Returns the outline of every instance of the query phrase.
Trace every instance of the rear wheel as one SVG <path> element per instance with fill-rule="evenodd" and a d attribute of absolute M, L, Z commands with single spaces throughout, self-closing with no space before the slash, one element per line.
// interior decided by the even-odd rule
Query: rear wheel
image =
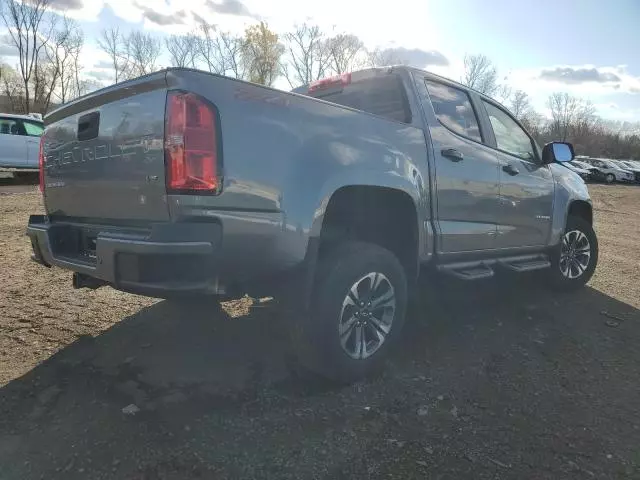
<path fill-rule="evenodd" d="M 605 179 L 606 183 L 613 183 L 615 180 L 615 176 L 612 174 L 610 173 L 606 175 Z"/>
<path fill-rule="evenodd" d="M 552 258 L 551 279 L 554 286 L 563 290 L 572 290 L 583 286 L 589 281 L 595 270 L 598 259 L 598 241 L 592 226 L 582 218 L 574 216 L 570 216 L 567 221 L 567 225 L 559 246 L 555 250 Z"/>
<path fill-rule="evenodd" d="M 359 242 L 349 242 L 335 248 L 320 260 L 309 317 L 305 319 L 296 319 L 294 345 L 301 363 L 308 368 L 335 381 L 350 382 L 365 376 L 380 365 L 397 338 L 403 326 L 407 302 L 407 282 L 403 267 L 391 252 L 374 244 Z"/>

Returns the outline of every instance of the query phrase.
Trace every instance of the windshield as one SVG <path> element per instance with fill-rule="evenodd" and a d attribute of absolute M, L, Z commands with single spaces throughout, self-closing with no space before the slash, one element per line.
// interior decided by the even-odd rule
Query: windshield
<path fill-rule="evenodd" d="M 616 168 L 621 169 L 626 169 L 627 167 L 624 163 L 620 161 L 613 160 L 609 162 L 614 165 Z"/>

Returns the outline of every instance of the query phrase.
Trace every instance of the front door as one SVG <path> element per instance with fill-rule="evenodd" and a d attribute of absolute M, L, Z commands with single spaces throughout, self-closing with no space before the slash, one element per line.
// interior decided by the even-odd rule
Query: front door
<path fill-rule="evenodd" d="M 509 113 L 497 105 L 482 99 L 483 105 L 494 136 L 496 153 L 500 164 L 499 170 L 500 180 L 500 213 L 497 224 L 496 248 L 509 248 L 547 245 L 551 231 L 554 189 L 554 182 L 550 169 L 541 163 L 538 151 L 534 141 Z"/>
<path fill-rule="evenodd" d="M 499 207 L 499 163 L 494 150 L 483 144 L 483 138 L 478 119 L 467 92 L 438 78 L 416 77 L 419 93 L 429 96 L 423 102 L 425 115 L 434 149 L 432 172 L 436 203 L 435 222 L 439 240 L 437 252 L 443 254 L 495 249 L 496 217 Z"/>
<path fill-rule="evenodd" d="M 19 119 L 8 117 L 0 117 L 0 147 L 2 150 L 0 157 L 0 166 L 18 168 L 24 168 L 29 166 L 27 159 L 27 148 L 26 137 L 21 129 L 22 126 Z"/>

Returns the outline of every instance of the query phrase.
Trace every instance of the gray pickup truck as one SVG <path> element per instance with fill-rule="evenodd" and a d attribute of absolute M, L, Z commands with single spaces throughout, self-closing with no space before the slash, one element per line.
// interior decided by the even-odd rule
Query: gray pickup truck
<path fill-rule="evenodd" d="M 289 93 L 190 69 L 169 69 L 101 90 L 65 105 L 48 115 L 40 153 L 41 183 L 47 215 L 32 215 L 27 226 L 36 262 L 73 270 L 73 286 L 95 288 L 104 285 L 149 296 L 172 297 L 198 293 L 221 296 L 245 293 L 274 296 L 299 314 L 291 315 L 293 343 L 303 364 L 329 377 L 344 381 L 360 378 L 378 364 L 401 331 L 409 295 L 415 294 L 418 274 L 427 268 L 470 281 L 490 277 L 500 269 L 519 273 L 545 269 L 550 283 L 561 289 L 580 287 L 589 280 L 597 264 L 598 244 L 592 225 L 592 207 L 587 188 L 579 176 L 557 163 L 573 160 L 573 148 L 567 143 L 550 143 L 541 150 L 519 122 L 496 101 L 445 78 L 405 66 L 364 70 L 322 80 Z"/>

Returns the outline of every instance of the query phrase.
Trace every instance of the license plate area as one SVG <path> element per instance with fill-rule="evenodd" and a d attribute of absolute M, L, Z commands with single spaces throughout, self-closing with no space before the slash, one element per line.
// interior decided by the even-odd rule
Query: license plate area
<path fill-rule="evenodd" d="M 53 255 L 57 257 L 64 257 L 79 260 L 85 263 L 92 264 L 96 264 L 96 252 L 97 238 L 99 231 L 96 229 L 71 225 L 59 225 L 50 229 L 50 241 Z"/>
<path fill-rule="evenodd" d="M 79 250 L 80 255 L 95 262 L 96 256 L 96 249 L 98 232 L 90 230 L 91 231 L 85 231 L 84 229 L 80 229 Z"/>

